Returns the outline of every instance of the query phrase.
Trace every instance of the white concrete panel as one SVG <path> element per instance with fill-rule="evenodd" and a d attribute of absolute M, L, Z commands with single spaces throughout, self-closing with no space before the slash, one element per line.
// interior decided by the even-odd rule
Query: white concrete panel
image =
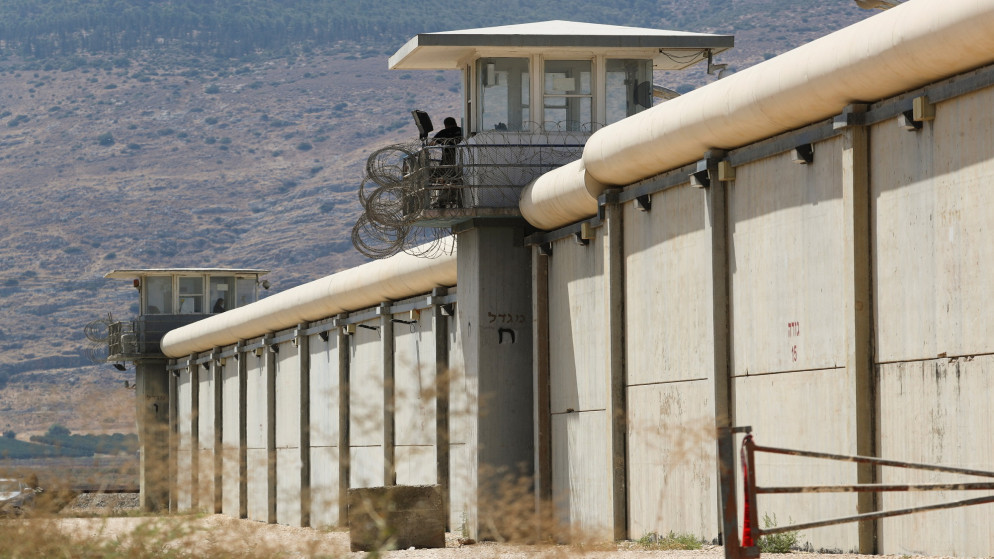
<path fill-rule="evenodd" d="M 989 402 L 994 388 L 994 357 L 987 355 L 974 358 L 941 359 L 918 362 L 879 365 L 880 421 L 880 456 L 891 459 L 991 471 L 994 454 L 994 411 Z M 881 553 L 900 555 L 941 555 L 963 557 L 989 557 L 994 546 L 994 526 L 990 521 L 994 505 L 986 504 L 924 513 L 883 520 Z M 982 491 L 883 494 L 882 509 L 887 510 L 957 501 L 989 495 Z M 885 467 L 882 472 L 882 483 L 939 483 L 991 481 L 983 478 Z"/>
<path fill-rule="evenodd" d="M 197 495 L 200 510 L 214 512 L 215 452 L 215 423 L 216 415 L 220 410 L 216 409 L 215 400 L 215 391 L 217 378 L 217 369 L 208 363 L 199 370 L 199 440 L 198 484 Z"/>
<path fill-rule="evenodd" d="M 264 354 L 260 357 L 250 352 L 243 357 L 247 360 L 246 383 L 246 448 L 266 450 L 267 446 L 268 420 L 268 395 L 266 371 L 266 358 Z"/>
<path fill-rule="evenodd" d="M 606 411 L 591 411 L 578 413 L 554 414 L 552 418 L 552 495 L 561 525 L 568 526 L 580 537 L 597 541 L 610 541 L 613 537 L 612 501 L 609 482 L 612 476 L 611 451 L 607 438 L 609 433 L 609 419 Z"/>
<path fill-rule="evenodd" d="M 301 395 L 301 375 L 298 348 L 291 343 L 287 342 L 279 345 L 276 363 L 275 393 L 276 407 L 276 448 L 299 448 L 300 442 L 301 411 L 300 407 Z"/>
<path fill-rule="evenodd" d="M 177 451 L 177 477 L 175 489 L 176 493 L 176 506 L 179 511 L 187 511 L 192 509 L 194 504 L 193 497 L 191 471 L 192 473 L 192 450 L 188 449 L 181 449 Z"/>
<path fill-rule="evenodd" d="M 710 380 L 632 386 L 627 389 L 627 403 L 630 414 L 627 437 L 628 460 L 629 529 L 632 540 L 649 533 L 689 533 L 709 541 L 717 537 L 720 530 L 716 508 L 718 489 L 715 449 L 713 387 Z"/>
<path fill-rule="evenodd" d="M 218 412 L 215 405 L 216 369 L 210 366 L 200 367 L 199 376 L 199 423 L 199 449 L 204 450 L 213 450 L 215 442 L 214 437 L 215 417 Z"/>
<path fill-rule="evenodd" d="M 193 423 L 192 396 L 193 387 L 191 381 L 191 377 L 189 369 L 180 369 L 177 381 L 177 419 L 178 423 L 177 428 L 178 432 L 177 443 L 179 450 L 188 451 L 192 450 L 193 446 L 192 427 Z"/>
<path fill-rule="evenodd" d="M 264 449 L 248 448 L 247 453 L 247 513 L 249 519 L 268 523 L 269 498 L 268 485 L 268 452 Z"/>
<path fill-rule="evenodd" d="M 845 369 L 830 369 L 733 378 L 733 390 L 737 425 L 751 425 L 756 443 L 760 445 L 851 455 L 856 454 L 855 425 L 855 391 Z M 756 484 L 763 486 L 857 484 L 855 465 L 848 463 L 818 459 L 759 453 L 756 457 Z M 789 495 L 763 495 L 758 498 L 759 518 L 769 513 L 781 525 L 854 515 L 856 511 L 856 494 L 827 494 Z M 816 548 L 840 549 L 847 552 L 858 547 L 857 525 L 851 523 L 803 531 L 800 535 L 800 544 L 809 542 Z M 736 472 L 741 472 L 741 465 L 737 463 Z"/>
<path fill-rule="evenodd" d="M 311 447 L 311 526 L 318 529 L 340 525 L 342 521 L 338 516 L 339 490 L 339 453 L 337 447 Z"/>
<path fill-rule="evenodd" d="M 277 452 L 276 475 L 277 523 L 295 526 L 301 526 L 301 471 L 302 463 L 300 446 L 301 434 L 301 375 L 299 357 L 299 348 L 290 342 L 279 344 L 279 351 L 276 357 L 276 444 Z"/>
<path fill-rule="evenodd" d="M 437 483 L 435 447 L 431 446 L 397 446 L 395 452 L 396 484 L 401 485 L 431 485 Z"/>
<path fill-rule="evenodd" d="M 240 516 L 240 498 L 239 494 L 240 486 L 239 455 L 239 448 L 227 447 L 222 450 L 222 513 L 236 518 Z"/>
<path fill-rule="evenodd" d="M 337 332 L 331 331 L 326 342 L 319 335 L 311 336 L 309 340 L 310 356 L 310 440 L 312 447 L 337 446 L 339 433 L 338 429 L 339 375 L 339 358 L 337 344 Z"/>
<path fill-rule="evenodd" d="M 450 449 L 450 516 L 449 521 L 450 531 L 462 534 L 468 534 L 469 527 L 476 523 L 476 493 L 477 477 L 475 453 L 468 444 L 451 444 Z"/>
<path fill-rule="evenodd" d="M 239 395 L 239 361 L 229 357 L 221 374 L 223 383 L 222 400 L 222 512 L 229 516 L 238 517 L 240 508 L 239 495 L 240 480 L 239 461 L 239 448 L 242 443 L 239 432 L 239 419 L 241 411 Z M 245 359 L 244 354 L 240 359 Z"/>
<path fill-rule="evenodd" d="M 395 351 L 394 357 L 395 367 L 395 439 L 397 445 L 433 445 L 435 441 L 435 353 L 431 309 L 417 313 L 415 324 L 394 323 Z M 410 316 L 398 317 L 403 320 L 410 320 Z M 398 469 L 400 460 L 398 456 Z"/>
<path fill-rule="evenodd" d="M 841 177 L 841 139 L 835 138 L 814 145 L 814 162 L 804 165 L 794 163 L 789 152 L 737 167 L 735 180 L 729 194 L 731 298 L 733 341 L 732 361 L 734 375 L 836 367 L 845 365 L 845 334 L 843 294 L 843 225 Z"/>
<path fill-rule="evenodd" d="M 651 212 L 638 211 L 632 203 L 624 207 L 625 290 L 627 383 L 632 384 L 707 378 L 711 376 L 712 333 L 710 293 L 710 234 L 705 228 L 707 218 L 704 193 L 687 185 L 653 195 Z"/>
<path fill-rule="evenodd" d="M 471 393 L 466 374 L 465 362 L 463 356 L 459 323 L 455 316 L 445 318 L 448 325 L 450 399 L 449 404 L 449 416 L 450 444 L 468 443 L 475 440 L 477 398 L 475 393 Z"/>
<path fill-rule="evenodd" d="M 577 244 L 572 237 L 553 243 L 553 255 L 549 261 L 549 333 L 551 408 L 553 413 L 564 413 L 568 408 L 578 411 L 605 408 L 608 389 L 606 348 L 608 337 L 605 331 L 607 309 L 603 308 L 606 292 L 603 276 L 603 247 L 599 230 L 597 237 L 585 246 Z"/>
<path fill-rule="evenodd" d="M 197 502 L 197 508 L 200 510 L 213 513 L 214 509 L 214 454 L 212 450 L 200 450 L 198 453 L 198 478 L 195 498 Z"/>
<path fill-rule="evenodd" d="M 384 485 L 383 473 L 384 469 L 384 452 L 382 446 L 372 446 L 356 447 L 351 447 L 350 482 L 349 487 L 353 488 L 368 487 L 378 487 Z"/>
<path fill-rule="evenodd" d="M 192 435 L 193 416 L 192 405 L 192 395 L 193 387 L 189 369 L 179 369 L 176 381 L 177 387 L 177 452 L 176 491 L 176 505 L 179 510 L 183 511 L 192 509 L 194 505 L 192 481 L 193 463 L 193 451 L 194 439 Z"/>
<path fill-rule="evenodd" d="M 351 354 L 350 369 L 350 444 L 354 446 L 383 445 L 383 417 L 384 391 L 382 346 L 378 321 L 370 321 L 362 325 L 358 325 L 354 334 L 350 336 L 350 349 Z M 378 329 L 368 329 L 361 326 L 372 326 Z"/>
<path fill-rule="evenodd" d="M 276 499 L 277 523 L 292 526 L 301 526 L 301 475 L 300 471 L 302 464 L 299 448 L 278 448 L 276 452 L 277 468 L 276 490 L 277 495 Z"/>
<path fill-rule="evenodd" d="M 994 231 L 990 226 L 994 213 L 994 138 L 994 117 L 989 109 L 994 101 L 994 88 L 989 88 L 936 105 L 936 120 L 926 124 L 921 132 L 909 133 L 889 121 L 876 125 L 871 132 L 871 181 L 873 192 L 873 244 L 875 283 L 876 350 L 878 362 L 933 358 L 943 353 L 950 356 L 989 353 L 994 335 L 994 315 L 989 310 L 990 279 L 994 274 Z"/>

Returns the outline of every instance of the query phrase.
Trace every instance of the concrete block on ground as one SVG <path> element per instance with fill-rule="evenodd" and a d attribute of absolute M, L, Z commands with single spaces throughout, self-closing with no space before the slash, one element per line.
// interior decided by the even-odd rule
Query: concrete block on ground
<path fill-rule="evenodd" d="M 421 548 L 445 548 L 445 514 L 439 485 L 421 486 L 395 486 L 348 489 L 348 514 L 350 529 L 351 551 L 372 551 L 392 549 Z"/>

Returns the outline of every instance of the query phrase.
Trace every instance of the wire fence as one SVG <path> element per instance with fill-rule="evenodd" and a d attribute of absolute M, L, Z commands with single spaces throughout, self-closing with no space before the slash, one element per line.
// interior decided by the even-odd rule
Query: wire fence
<path fill-rule="evenodd" d="M 580 157 L 584 143 L 589 135 L 586 129 L 572 130 L 570 126 L 562 126 L 560 130 L 531 132 L 489 131 L 476 134 L 458 144 L 435 144 L 430 140 L 421 140 L 387 146 L 373 152 L 368 159 L 359 192 L 363 213 L 352 229 L 352 242 L 359 252 L 373 259 L 384 258 L 404 251 L 420 256 L 433 257 L 443 250 L 440 239 L 449 235 L 450 225 L 464 218 L 492 215 L 516 215 L 521 190 L 538 176 Z"/>

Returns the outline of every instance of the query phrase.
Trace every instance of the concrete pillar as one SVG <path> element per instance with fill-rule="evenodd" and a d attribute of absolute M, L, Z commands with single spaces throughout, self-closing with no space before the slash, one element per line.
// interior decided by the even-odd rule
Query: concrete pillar
<path fill-rule="evenodd" d="M 846 125 L 842 137 L 842 187 L 844 235 L 844 278 L 846 361 L 847 374 L 854 391 L 856 413 L 855 426 L 856 454 L 866 456 L 877 455 L 876 432 L 876 392 L 873 349 L 873 305 L 871 255 L 869 162 L 869 141 L 867 128 L 858 117 L 867 110 L 866 104 L 849 105 L 838 121 Z M 879 521 L 860 521 L 858 530 L 859 552 L 863 554 L 876 554 L 878 550 Z M 863 492 L 857 494 L 857 512 L 861 514 L 879 510 L 878 493 Z M 857 464 L 857 484 L 876 483 L 878 478 L 877 468 L 870 464 Z"/>
<path fill-rule="evenodd" d="M 310 526 L 311 500 L 311 495 L 310 408 L 310 361 L 309 336 L 304 333 L 308 326 L 307 322 L 299 324 L 295 333 L 295 342 L 298 348 L 298 368 L 300 376 L 299 383 L 300 387 L 299 396 L 299 448 L 301 464 L 300 473 L 300 486 L 301 490 L 300 501 L 300 516 L 301 526 Z"/>
<path fill-rule="evenodd" d="M 266 444 L 268 460 L 267 465 L 267 490 L 268 496 L 267 501 L 268 507 L 267 522 L 271 524 L 277 523 L 277 513 L 276 509 L 277 495 L 276 423 L 277 419 L 276 408 L 276 378 L 277 368 L 276 349 L 272 344 L 272 334 L 267 334 L 263 339 L 265 350 L 266 393 L 267 399 L 267 429 Z"/>
<path fill-rule="evenodd" d="M 199 387 L 200 379 L 200 365 L 196 364 L 198 356 L 195 352 L 189 356 L 189 367 L 191 402 L 190 410 L 191 456 L 191 468 L 188 477 L 191 509 L 197 509 L 199 505 L 200 450 L 199 427 L 200 393 Z"/>
<path fill-rule="evenodd" d="M 533 475 L 534 467 L 532 369 L 531 251 L 523 245 L 523 221 L 495 221 L 472 222 L 458 233 L 459 257 L 458 261 L 459 297 L 457 312 L 462 337 L 469 397 L 477 402 L 475 453 L 479 479 L 476 489 L 477 522 L 469 521 L 471 537 L 479 537 L 479 526 L 506 520 L 495 517 L 488 520 L 487 515 L 500 512 L 493 507 L 497 486 L 502 481 L 519 480 Z"/>
<path fill-rule="evenodd" d="M 395 402 L 394 331 L 393 316 L 391 312 L 389 303 L 384 303 L 376 310 L 380 316 L 380 335 L 383 376 L 383 447 L 384 457 L 383 486 L 389 486 L 396 485 L 396 465 Z"/>
<path fill-rule="evenodd" d="M 178 372 L 172 370 L 168 375 L 169 420 L 168 435 L 168 508 L 169 512 L 176 512 L 178 508 L 176 489 L 178 470 L 178 435 L 179 429 Z"/>
<path fill-rule="evenodd" d="M 248 357 L 244 349 L 245 340 L 238 340 L 236 348 L 236 355 L 238 371 L 238 387 L 239 393 L 238 397 L 239 407 L 238 413 L 239 445 L 238 453 L 239 513 L 239 518 L 248 518 L 248 486 L 247 482 L 248 474 L 247 443 L 247 367 Z"/>
<path fill-rule="evenodd" d="M 532 251 L 532 272 L 533 378 L 534 407 L 535 479 L 536 510 L 540 521 L 554 518 L 555 512 L 552 488 L 552 427 L 551 404 L 549 330 L 549 257 L 537 248 Z M 546 536 L 555 534 L 541 534 Z"/>
<path fill-rule="evenodd" d="M 437 302 L 438 298 L 444 297 L 449 291 L 445 288 L 435 288 L 432 292 L 432 307 L 435 360 L 436 441 L 435 445 L 436 457 L 436 482 L 438 486 L 445 518 L 444 523 L 446 529 L 450 529 L 449 523 L 451 514 L 450 507 L 450 429 L 449 416 L 450 384 L 449 339 L 448 316 L 445 311 L 445 306 Z"/>
<path fill-rule="evenodd" d="M 339 327 L 337 345 L 339 382 L 338 415 L 339 434 L 338 445 L 339 452 L 338 503 L 338 517 L 340 525 L 348 525 L 348 494 L 350 475 L 350 391 L 349 387 L 350 367 L 350 345 L 351 337 Z M 341 325 L 338 321 L 346 319 L 348 314 L 339 314 L 336 320 L 336 325 Z"/>
<path fill-rule="evenodd" d="M 170 385 L 170 376 L 166 369 L 167 361 L 155 359 L 141 359 L 136 362 L 136 384 L 137 416 L 140 456 L 139 474 L 140 490 L 140 505 L 144 511 L 156 511 L 165 510 L 169 505 L 170 467 Z"/>
<path fill-rule="evenodd" d="M 717 474 L 719 485 L 717 514 L 725 549 L 725 556 L 730 559 L 737 557 L 739 545 L 735 483 L 735 447 L 732 429 L 734 422 L 730 350 L 730 283 L 728 259 L 727 185 L 718 180 L 718 163 L 725 154 L 717 149 L 706 154 L 707 185 L 704 189 L 706 198 L 706 228 L 709 233 L 711 262 L 711 274 L 710 287 L 712 306 L 713 350 L 712 356 L 713 370 L 714 417 L 717 436 Z"/>
<path fill-rule="evenodd" d="M 220 361 L 221 348 L 215 348 L 210 359 L 211 377 L 213 384 L 213 397 L 214 403 L 213 412 L 213 512 L 219 515 L 222 511 L 223 471 L 223 371 L 223 366 Z"/>
<path fill-rule="evenodd" d="M 627 520 L 627 429 L 625 343 L 625 286 L 623 232 L 623 214 L 621 205 L 611 200 L 616 191 L 608 191 L 601 199 L 603 210 L 602 247 L 604 268 L 604 297 L 608 335 L 606 357 L 608 403 L 609 433 L 612 473 L 610 481 L 613 510 L 614 540 L 628 539 Z"/>

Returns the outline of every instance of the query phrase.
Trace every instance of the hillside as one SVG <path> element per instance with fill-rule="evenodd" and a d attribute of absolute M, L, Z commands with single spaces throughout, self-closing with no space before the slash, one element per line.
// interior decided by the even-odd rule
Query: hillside
<path fill-rule="evenodd" d="M 385 59 L 415 33 L 428 30 L 409 25 L 403 34 L 386 24 L 368 37 L 349 41 L 332 36 L 295 44 L 290 37 L 241 59 L 198 55 L 181 33 L 163 45 L 107 52 L 79 47 L 69 55 L 0 52 L 0 203 L 0 428 L 39 433 L 57 421 L 77 432 L 113 432 L 133 421 L 123 383 L 134 375 L 105 366 L 87 366 L 83 325 L 108 313 L 123 319 L 135 314 L 136 293 L 124 282 L 101 279 L 114 268 L 211 266 L 265 268 L 276 292 L 363 262 L 349 242 L 349 231 L 360 209 L 355 195 L 366 156 L 377 147 L 416 136 L 409 110 L 420 108 L 437 117 L 458 113 L 460 82 L 457 72 L 387 72 Z M 631 3 L 628 13 L 587 2 L 570 2 L 570 13 L 603 14 L 603 22 L 736 34 L 736 47 L 718 60 L 739 70 L 872 14 L 841 0 L 780 9 L 791 4 L 777 0 L 663 0 Z M 446 11 L 445 29 L 512 23 L 482 9 L 483 2 Z M 685 74 L 659 73 L 658 84 L 688 90 L 714 79 L 699 68 Z M 510 13 L 544 19 L 565 17 L 552 1 L 542 8 Z M 0 39 L 8 41 L 17 27 L 8 19 L 0 30 Z M 4 4 L 46 6 L 60 3 L 48 0 Z M 395 23 L 403 12 L 376 11 Z M 72 397 L 81 383 L 87 387 L 85 399 Z M 109 408 L 91 404 L 104 399 L 115 403 Z M 41 21 L 45 12 L 31 13 L 29 21 Z M 246 11 L 261 3 L 245 1 Z M 40 38 L 50 31 L 35 27 Z"/>

